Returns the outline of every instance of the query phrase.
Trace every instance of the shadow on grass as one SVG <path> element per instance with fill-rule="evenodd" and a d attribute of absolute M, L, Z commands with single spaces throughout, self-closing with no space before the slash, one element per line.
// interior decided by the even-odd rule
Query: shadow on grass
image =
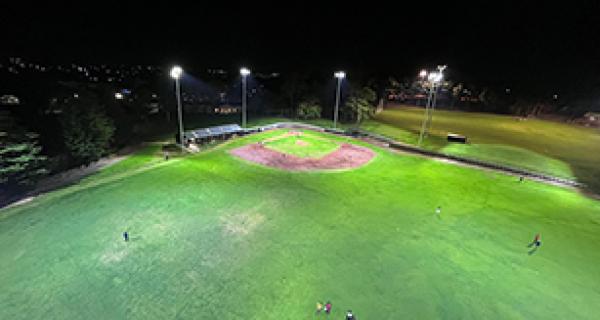
<path fill-rule="evenodd" d="M 135 242 L 143 239 L 143 237 L 141 236 L 130 236 L 128 241 L 131 242 Z"/>
<path fill-rule="evenodd" d="M 594 167 L 579 165 L 575 164 L 571 164 L 572 171 L 578 181 L 586 186 L 585 191 L 592 193 L 597 196 L 600 195 L 600 164 Z"/>

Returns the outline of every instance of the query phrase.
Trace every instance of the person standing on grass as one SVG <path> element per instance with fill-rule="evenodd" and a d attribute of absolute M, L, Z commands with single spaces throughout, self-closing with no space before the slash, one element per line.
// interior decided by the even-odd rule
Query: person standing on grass
<path fill-rule="evenodd" d="M 125 231 L 124 233 L 123 231 L 123 236 L 125 242 L 126 240 L 126 243 L 129 239 L 129 235 L 127 231 Z"/>
<path fill-rule="evenodd" d="M 323 304 L 321 302 L 317 302 L 316 305 L 316 314 L 320 314 L 320 313 L 323 309 Z"/>
<path fill-rule="evenodd" d="M 534 246 L 534 245 L 539 247 L 541 244 L 541 237 L 539 233 L 537 233 L 534 238 L 532 242 L 527 246 L 530 247 Z"/>
<path fill-rule="evenodd" d="M 519 182 L 521 182 L 521 184 L 524 180 L 524 176 L 520 176 L 519 178 Z"/>
<path fill-rule="evenodd" d="M 356 320 L 356 317 L 353 315 L 352 310 L 348 310 L 346 316 L 346 320 Z"/>
<path fill-rule="evenodd" d="M 532 242 L 528 245 L 529 248 L 533 247 L 533 249 L 529 251 L 529 253 L 530 255 L 536 252 L 541 245 L 541 237 L 539 233 L 537 233 L 534 238 Z"/>
<path fill-rule="evenodd" d="M 332 305 L 330 301 L 328 301 L 325 306 L 324 311 L 327 313 L 325 314 L 330 314 L 332 306 Z"/>

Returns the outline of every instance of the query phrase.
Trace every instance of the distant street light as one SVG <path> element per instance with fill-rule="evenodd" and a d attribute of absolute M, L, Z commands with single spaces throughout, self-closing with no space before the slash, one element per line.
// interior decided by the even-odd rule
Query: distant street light
<path fill-rule="evenodd" d="M 173 66 L 170 72 L 170 76 L 175 80 L 176 100 L 177 100 L 178 113 L 179 131 L 180 145 L 183 149 L 184 145 L 184 132 L 182 114 L 181 97 L 181 93 L 180 82 L 179 80 L 183 73 L 183 69 L 179 66 Z"/>
<path fill-rule="evenodd" d="M 249 69 L 244 67 L 243 66 L 240 70 L 240 74 L 242 77 L 242 127 L 244 128 L 246 127 L 247 119 L 247 76 L 251 73 Z"/>
<path fill-rule="evenodd" d="M 338 71 L 334 73 L 335 78 L 337 78 L 336 103 L 335 101 L 335 105 L 334 116 L 333 127 L 337 129 L 338 116 L 340 99 L 341 89 L 341 83 L 343 79 L 344 79 L 346 75 L 344 71 Z"/>
<path fill-rule="evenodd" d="M 418 142 L 418 146 L 421 146 L 423 140 L 428 133 L 429 129 L 431 125 L 433 112 L 435 109 L 437 97 L 437 89 L 443 78 L 443 72 L 447 66 L 445 65 L 441 65 L 437 67 L 438 71 L 436 72 L 430 72 L 427 77 L 427 79 L 430 85 L 429 93 L 427 102 L 423 121 L 420 133 Z M 424 69 L 420 74 L 423 74 Z"/>

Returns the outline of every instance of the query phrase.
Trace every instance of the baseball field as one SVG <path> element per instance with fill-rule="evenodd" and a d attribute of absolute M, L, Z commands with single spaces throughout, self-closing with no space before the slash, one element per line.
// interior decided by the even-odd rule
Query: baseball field
<path fill-rule="evenodd" d="M 25 204 L 0 210 L 0 319 L 343 319 L 346 310 L 352 309 L 358 319 L 597 319 L 600 309 L 600 203 L 573 190 L 530 181 L 519 182 L 516 177 L 389 151 L 357 140 L 312 131 L 280 129 L 232 139 L 200 153 L 163 160 L 158 146 L 151 146 L 77 184 L 40 196 Z M 331 314 L 315 312 L 316 302 L 332 302 Z M 540 246 L 530 245 L 536 234 L 540 234 Z M 121 236 L 127 230 L 129 242 Z"/>

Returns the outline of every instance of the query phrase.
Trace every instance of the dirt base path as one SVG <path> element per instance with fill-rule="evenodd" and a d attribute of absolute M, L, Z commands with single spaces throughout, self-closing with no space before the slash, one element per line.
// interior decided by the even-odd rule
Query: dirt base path
<path fill-rule="evenodd" d="M 292 171 L 330 170 L 335 169 L 345 169 L 356 168 L 364 165 L 370 161 L 375 155 L 373 151 L 367 148 L 345 143 L 341 145 L 338 149 L 323 157 L 319 158 L 303 158 L 283 153 L 267 148 L 258 142 L 231 150 L 230 154 L 248 161 L 271 167 Z"/>

